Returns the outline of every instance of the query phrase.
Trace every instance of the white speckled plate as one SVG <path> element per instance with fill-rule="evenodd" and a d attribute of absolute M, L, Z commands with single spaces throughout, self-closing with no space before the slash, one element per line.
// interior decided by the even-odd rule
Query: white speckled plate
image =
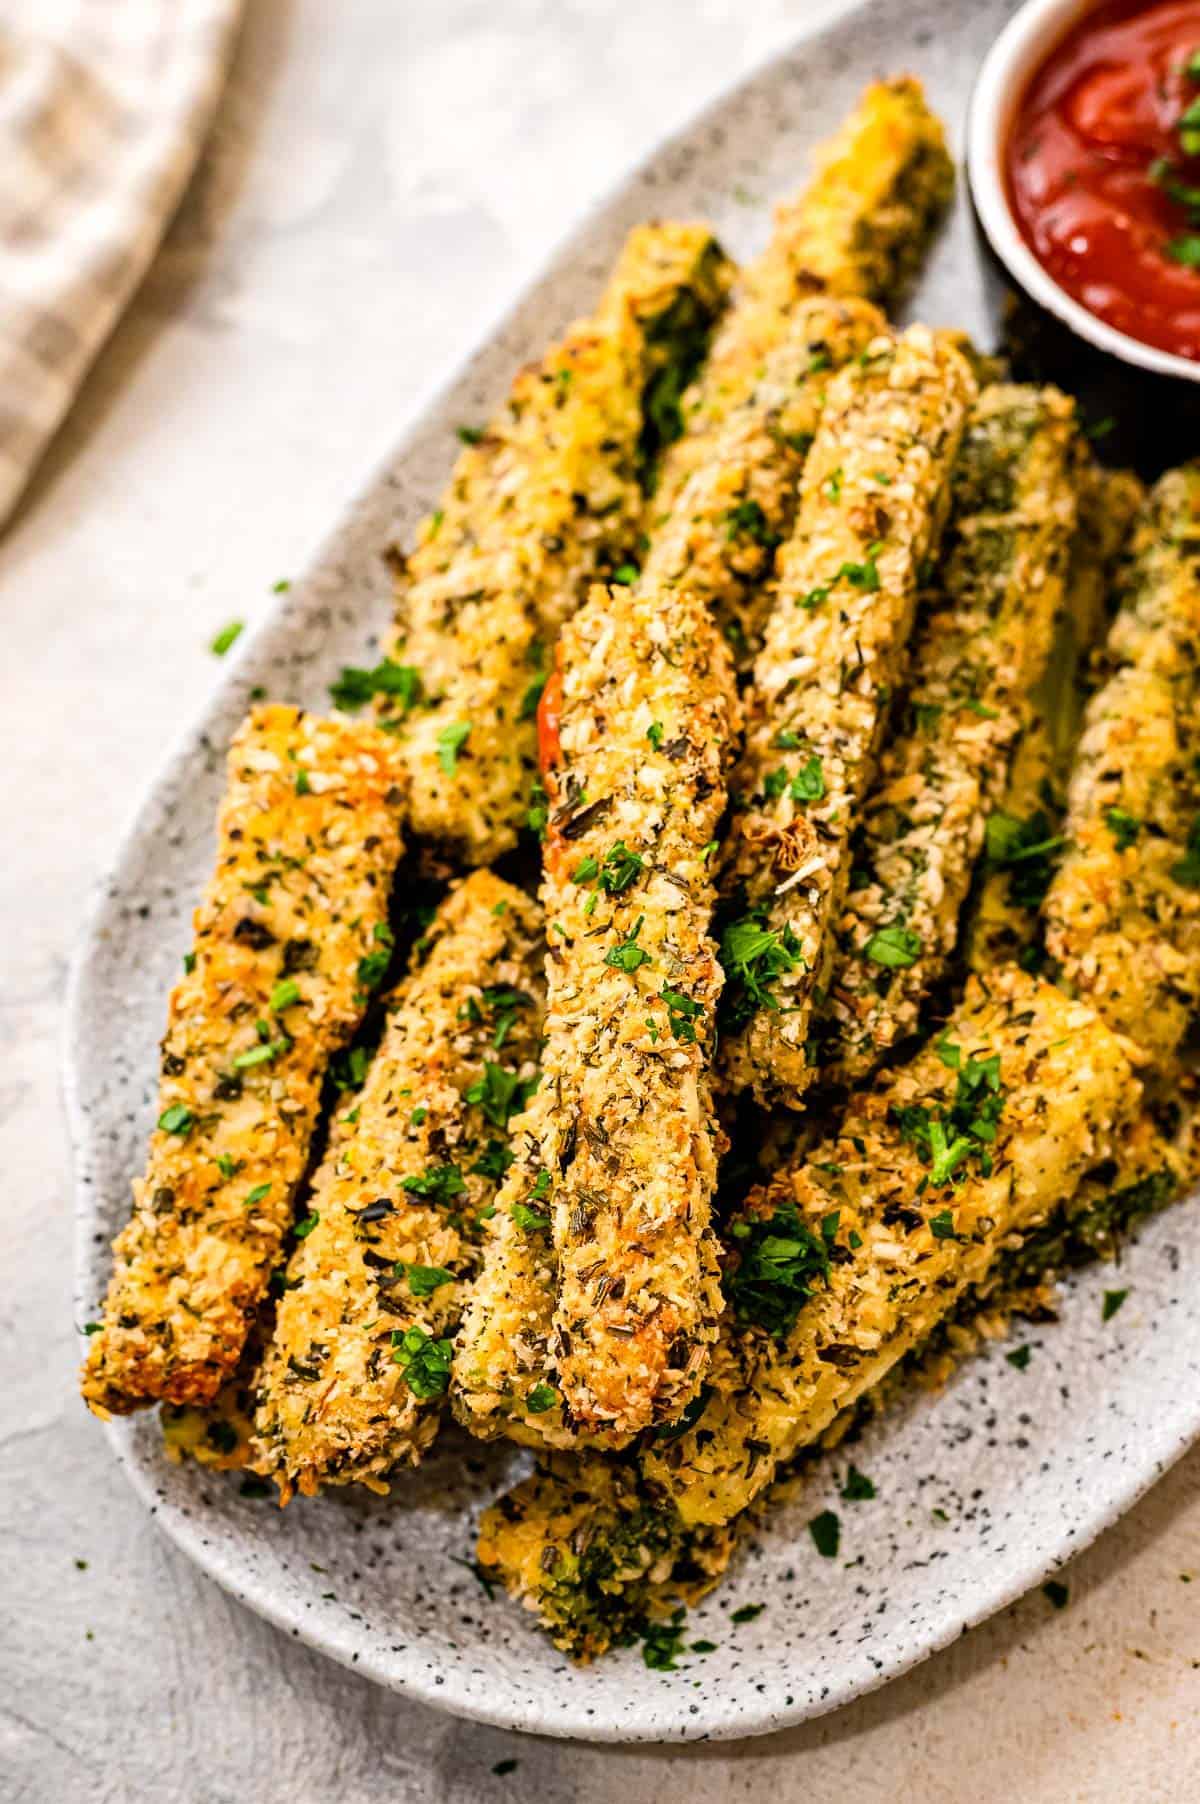
<path fill-rule="evenodd" d="M 385 1500 L 339 1496 L 277 1508 L 240 1496 L 238 1481 L 166 1463 L 153 1418 L 111 1425 L 111 1445 L 161 1526 L 207 1573 L 277 1625 L 389 1686 L 465 1716 L 556 1736 L 645 1741 L 759 1734 L 835 1707 L 917 1662 L 1051 1572 L 1129 1506 L 1200 1432 L 1200 1213 L 1183 1207 L 1157 1220 L 1126 1255 L 1120 1276 L 1095 1270 L 1071 1288 L 1060 1325 L 1024 1331 L 1033 1358 L 1021 1372 L 996 1351 L 971 1361 L 947 1389 L 878 1424 L 853 1454 L 879 1488 L 874 1502 L 841 1503 L 835 1495 L 846 1461 L 829 1459 L 745 1551 L 727 1581 L 693 1616 L 694 1635 L 718 1646 L 669 1673 L 647 1670 L 636 1648 L 576 1671 L 507 1600 L 487 1601 L 469 1570 L 475 1511 L 515 1467 L 519 1456 L 448 1437 L 436 1457 Z M 832 129 L 872 74 L 912 68 L 959 140 L 972 72 L 1010 8 L 1003 0 L 880 0 L 768 65 L 659 150 L 578 232 L 452 383 L 425 408 L 302 581 L 245 647 L 206 714 L 172 755 L 131 828 L 82 941 L 71 989 L 66 1089 L 79 1178 L 78 1321 L 94 1317 L 108 1276 L 108 1239 L 123 1217 L 148 1126 L 164 997 L 189 939 L 189 910 L 208 868 L 224 750 L 255 683 L 276 697 L 323 706 L 328 682 L 344 662 L 359 662 L 387 617 L 387 584 L 378 554 L 431 504 L 453 459 L 455 423 L 485 416 L 513 370 L 592 299 L 626 228 L 652 214 L 710 215 L 735 253 L 751 251 L 766 233 L 766 200 L 794 190 L 805 174 L 809 148 Z M 910 310 L 987 336 L 982 280 L 962 199 Z M 806 1524 L 831 1505 L 843 1519 L 839 1558 L 819 1558 Z M 1100 1293 L 1118 1282 L 1130 1295 L 1119 1315 L 1101 1325 Z M 750 1621 L 735 1621 L 744 1604 L 766 1606 Z"/>

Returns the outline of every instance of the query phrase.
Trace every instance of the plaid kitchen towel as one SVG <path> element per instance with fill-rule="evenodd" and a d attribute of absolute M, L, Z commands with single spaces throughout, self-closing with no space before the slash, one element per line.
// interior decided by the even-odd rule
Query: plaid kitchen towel
<path fill-rule="evenodd" d="M 221 88 L 242 0 L 5 0 L 0 9 L 0 526 L 6 520 L 33 467 L 73 401 L 84 375 L 150 262 L 195 164 Z"/>

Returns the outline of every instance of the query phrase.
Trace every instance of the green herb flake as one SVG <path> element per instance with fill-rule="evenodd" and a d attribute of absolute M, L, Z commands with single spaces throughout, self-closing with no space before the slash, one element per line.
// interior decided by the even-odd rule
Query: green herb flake
<path fill-rule="evenodd" d="M 642 1651 L 645 1665 L 653 1670 L 666 1671 L 677 1671 L 677 1658 L 683 1650 L 682 1641 L 685 1630 L 685 1611 L 681 1606 L 673 1614 L 669 1621 L 646 1621 L 641 1630 L 643 1644 Z"/>
<path fill-rule="evenodd" d="M 550 1225 L 549 1217 L 541 1211 L 532 1208 L 522 1201 L 514 1201 L 510 1208 L 510 1213 L 513 1220 L 525 1233 L 529 1234 L 547 1231 Z"/>
<path fill-rule="evenodd" d="M 1200 888 L 1200 815 L 1197 815 L 1190 829 L 1184 857 L 1172 866 L 1170 874 L 1175 881 L 1188 887 Z"/>
<path fill-rule="evenodd" d="M 641 966 L 653 962 L 650 954 L 636 944 L 637 938 L 644 920 L 644 916 L 640 916 L 625 940 L 610 948 L 605 955 L 604 962 L 606 966 L 622 970 L 628 973 L 635 973 Z"/>
<path fill-rule="evenodd" d="M 791 1202 L 781 1203 L 770 1216 L 739 1219 L 730 1226 L 730 1237 L 739 1259 L 725 1277 L 725 1293 L 739 1321 L 759 1326 L 779 1342 L 788 1336 L 805 1304 L 810 1300 L 815 1283 L 826 1280 L 830 1267 L 830 1250 L 827 1238 L 814 1235 Z"/>
<path fill-rule="evenodd" d="M 620 586 L 633 586 L 641 572 L 635 564 L 628 562 L 623 562 L 613 570 L 611 580 L 613 584 Z"/>
<path fill-rule="evenodd" d="M 1108 1322 L 1121 1309 L 1129 1293 L 1127 1288 L 1118 1290 L 1106 1290 L 1103 1295 L 1102 1310 L 1102 1322 Z"/>
<path fill-rule="evenodd" d="M 874 1482 L 851 1463 L 844 1483 L 838 1494 L 845 1501 L 852 1502 L 872 1500 L 878 1495 Z"/>
<path fill-rule="evenodd" d="M 190 1132 L 195 1123 L 195 1116 L 184 1104 L 175 1104 L 170 1106 L 159 1116 L 157 1125 L 161 1131 L 185 1138 Z"/>
<path fill-rule="evenodd" d="M 417 1264 L 401 1264 L 396 1269 L 396 1276 L 403 1275 L 406 1279 L 411 1294 L 415 1297 L 428 1297 L 441 1287 L 454 1282 L 454 1274 L 445 1268 L 440 1266 Z"/>
<path fill-rule="evenodd" d="M 217 657 L 223 657 L 231 648 L 240 636 L 244 629 L 244 621 L 233 621 L 226 625 L 215 635 L 210 644 L 210 652 Z"/>
<path fill-rule="evenodd" d="M 411 710 L 422 696 L 422 684 L 419 672 L 414 667 L 397 664 L 385 658 L 373 668 L 344 667 L 338 680 L 330 686 L 329 693 L 334 706 L 344 712 L 357 712 L 377 695 L 383 695 L 397 699 L 406 712 Z"/>
<path fill-rule="evenodd" d="M 410 1391 L 420 1401 L 427 1401 L 445 1394 L 449 1384 L 453 1343 L 448 1339 L 435 1339 L 419 1326 L 414 1325 L 406 1330 L 394 1330 L 391 1335 L 392 1357 Z"/>
<path fill-rule="evenodd" d="M 1005 1354 L 1005 1360 L 1015 1369 L 1023 1371 L 1028 1368 L 1031 1358 L 1031 1349 L 1027 1344 Z"/>
<path fill-rule="evenodd" d="M 653 749 L 659 750 L 662 744 L 665 730 L 661 722 L 655 721 L 647 728 L 646 737 Z"/>
<path fill-rule="evenodd" d="M 527 1393 L 526 1404 L 531 1414 L 542 1414 L 555 1407 L 559 1400 L 558 1393 L 552 1385 L 541 1381 Z"/>
<path fill-rule="evenodd" d="M 269 1007 L 272 1012 L 280 1012 L 301 1001 L 301 992 L 294 978 L 287 978 L 282 980 L 273 987 L 269 1000 Z"/>
<path fill-rule="evenodd" d="M 818 1553 L 823 1557 L 829 1559 L 836 1558 L 840 1544 L 840 1522 L 838 1516 L 830 1510 L 824 1510 L 809 1522 L 809 1531 Z"/>
<path fill-rule="evenodd" d="M 914 964 L 922 952 L 923 944 L 920 936 L 913 929 L 899 925 L 889 925 L 878 930 L 870 936 L 863 949 L 866 957 L 873 962 L 889 969 L 906 969 Z"/>
<path fill-rule="evenodd" d="M 729 1619 L 731 1624 L 739 1626 L 757 1619 L 765 1610 L 766 1605 L 762 1603 L 743 1605 L 732 1612 Z"/>
<path fill-rule="evenodd" d="M 320 1216 L 318 1211 L 313 1210 L 301 1220 L 295 1224 L 294 1232 L 297 1240 L 304 1240 L 310 1235 L 319 1223 Z"/>
<path fill-rule="evenodd" d="M 511 1117 L 522 1109 L 532 1091 L 533 1085 L 524 1082 L 494 1061 L 485 1060 L 482 1076 L 464 1090 L 464 1100 L 480 1108 L 486 1119 L 497 1129 L 506 1129 Z"/>
<path fill-rule="evenodd" d="M 1055 1609 L 1060 1610 L 1065 1608 L 1069 1600 L 1069 1587 L 1060 1581 L 1054 1580 L 1047 1580 L 1042 1587 L 1042 1591 Z"/>
<path fill-rule="evenodd" d="M 408 1193 L 433 1202 L 444 1203 L 465 1192 L 466 1186 L 459 1165 L 452 1163 L 428 1166 L 423 1172 L 409 1175 L 402 1180 L 402 1186 Z"/>
<path fill-rule="evenodd" d="M 668 1024 L 676 1041 L 688 1044 L 695 1044 L 697 1040 L 697 1020 L 704 1015 L 703 1006 L 684 993 L 665 985 L 659 995 L 666 1004 L 668 1013 Z"/>
<path fill-rule="evenodd" d="M 1142 823 L 1124 808 L 1114 805 L 1105 811 L 1105 822 L 1115 842 L 1117 850 L 1126 850 L 1134 844 L 1140 835 Z"/>
<path fill-rule="evenodd" d="M 244 1207 L 252 1207 L 263 1201 L 271 1191 L 272 1185 L 270 1181 L 266 1181 L 254 1186 L 247 1194 L 244 1200 Z"/>
<path fill-rule="evenodd" d="M 438 764 L 445 775 L 452 776 L 455 772 L 460 751 L 468 739 L 471 729 L 471 722 L 453 722 L 438 731 L 436 738 Z"/>
<path fill-rule="evenodd" d="M 820 800 L 826 793 L 822 759 L 813 754 L 792 780 L 788 791 L 795 802 L 804 802 Z"/>
<path fill-rule="evenodd" d="M 457 439 L 466 446 L 474 446 L 479 444 L 485 436 L 485 428 L 462 424 L 455 428 Z"/>
<path fill-rule="evenodd" d="M 752 913 L 730 923 L 723 929 L 720 947 L 720 960 L 728 982 L 722 1001 L 722 1015 L 734 1030 L 743 1025 L 761 1008 L 776 1009 L 779 1005 L 771 990 L 776 978 L 803 963 L 800 944 L 789 925 L 780 930 L 766 927 L 761 916 Z"/>

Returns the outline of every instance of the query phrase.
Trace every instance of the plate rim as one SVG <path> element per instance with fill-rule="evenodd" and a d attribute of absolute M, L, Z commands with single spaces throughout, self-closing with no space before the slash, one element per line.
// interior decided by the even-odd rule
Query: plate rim
<path fill-rule="evenodd" d="M 353 1647 L 352 1623 L 342 1635 L 331 1615 L 293 1611 L 275 1592 L 269 1573 L 229 1571 L 205 1531 L 203 1518 L 163 1504 L 153 1468 L 133 1449 L 134 1424 L 116 1418 L 100 1424 L 118 1465 L 159 1529 L 204 1575 L 281 1632 L 385 1688 L 452 1716 L 508 1731 L 609 1745 L 672 1745 L 737 1740 L 781 1732 L 835 1711 L 904 1675 L 1010 1605 L 1092 1543 L 1131 1509 L 1200 1438 L 1200 1408 L 1188 1420 L 1180 1402 L 1175 1411 L 1161 1410 L 1152 1418 L 1144 1462 L 1131 1469 L 1079 1532 L 1066 1528 L 1053 1549 L 1034 1552 L 1000 1588 L 987 1590 L 977 1608 L 966 1604 L 947 1614 L 944 1625 L 877 1670 L 867 1670 L 826 1695 L 805 1698 L 788 1707 L 764 1704 L 758 1717 L 709 1690 L 697 1717 L 681 1717 L 672 1728 L 584 1716 L 580 1707 L 558 1703 L 545 1719 L 489 1705 L 485 1697 L 459 1698 L 416 1659 L 406 1674 L 383 1668 L 370 1646 Z M 87 1292 L 94 1207 L 88 1173 L 95 1130 L 83 1102 L 84 1022 L 93 957 L 103 947 L 102 929 L 114 879 L 135 853 L 164 791 L 181 775 L 236 697 L 242 670 L 277 635 L 286 636 L 294 598 L 303 595 L 341 542 L 352 519 L 379 493 L 398 458 L 470 369 L 643 171 L 702 129 L 709 118 L 805 48 L 836 34 L 870 9 L 873 0 L 852 0 L 837 15 L 800 28 L 689 112 L 622 169 L 556 239 L 532 270 L 516 278 L 459 355 L 421 391 L 386 444 L 347 488 L 334 523 L 316 537 L 300 562 L 306 572 L 242 634 L 236 653 L 195 712 L 175 734 L 131 805 L 102 869 L 92 883 L 72 947 L 64 995 L 58 1077 L 71 1155 L 74 1227 L 73 1296 L 80 1347 L 87 1342 L 78 1317 Z"/>

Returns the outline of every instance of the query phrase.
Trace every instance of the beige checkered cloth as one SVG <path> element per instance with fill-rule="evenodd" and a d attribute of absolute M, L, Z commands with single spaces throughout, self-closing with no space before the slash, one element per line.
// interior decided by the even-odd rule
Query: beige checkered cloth
<path fill-rule="evenodd" d="M 148 266 L 192 172 L 222 85 L 242 0 L 0 0 L 0 526 L 6 520 L 41 453 L 68 411 L 85 373 Z"/>

